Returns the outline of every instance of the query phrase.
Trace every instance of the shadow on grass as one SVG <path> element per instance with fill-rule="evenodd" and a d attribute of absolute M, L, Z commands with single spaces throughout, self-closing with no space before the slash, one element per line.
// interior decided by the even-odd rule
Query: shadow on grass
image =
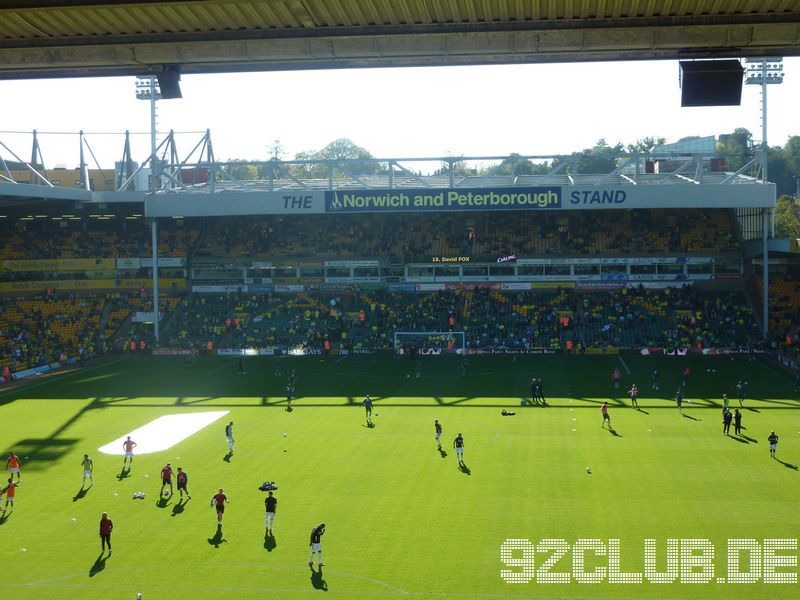
<path fill-rule="evenodd" d="M 49 438 L 28 438 L 16 441 L 11 446 L 20 457 L 24 457 L 26 471 L 46 469 L 48 465 L 59 460 L 65 456 L 78 441 L 77 439 L 69 438 L 57 438 L 55 435 Z"/>
<path fill-rule="evenodd" d="M 751 407 L 744 407 L 741 409 L 746 410 L 747 410 L 751 412 L 759 413 L 762 412 L 758 409 Z"/>
<path fill-rule="evenodd" d="M 94 577 L 105 569 L 105 564 L 110 555 L 104 557 L 104 553 L 102 551 L 93 564 L 90 568 L 89 573 L 89 577 Z"/>
<path fill-rule="evenodd" d="M 759 442 L 755 439 L 743 434 L 739 434 L 740 436 L 741 437 L 751 443 L 755 443 L 758 444 Z"/>
<path fill-rule="evenodd" d="M 733 440 L 738 442 L 740 443 L 747 444 L 751 443 L 746 439 L 741 439 L 740 437 L 732 436 L 729 435 L 728 437 Z"/>
<path fill-rule="evenodd" d="M 124 466 L 123 468 L 117 476 L 116 476 L 119 481 L 121 481 L 129 477 L 130 475 L 130 467 L 126 469 Z"/>
<path fill-rule="evenodd" d="M 221 525 L 218 525 L 215 534 L 212 538 L 208 538 L 208 543 L 218 549 L 222 543 L 226 543 L 226 541 L 223 537 L 223 530 Z"/>
<path fill-rule="evenodd" d="M 314 589 L 327 592 L 329 588 L 327 582 L 324 580 L 323 575 L 322 567 L 319 567 L 319 571 L 314 571 L 313 566 L 309 568 L 311 568 L 311 584 Z"/>
<path fill-rule="evenodd" d="M 75 502 L 79 500 L 84 498 L 87 494 L 89 490 L 94 486 L 92 485 L 91 485 L 87 488 L 81 487 L 80 489 L 73 498 L 73 502 Z"/>
<path fill-rule="evenodd" d="M 371 422 L 370 423 L 364 424 L 362 424 L 362 428 L 363 427 L 371 429 L 375 427 L 375 424 Z"/>
<path fill-rule="evenodd" d="M 702 421 L 702 419 L 697 418 L 687 414 L 682 414 L 683 417 L 697 422 Z"/>
<path fill-rule="evenodd" d="M 223 458 L 223 459 L 225 462 L 230 463 L 233 455 L 233 452 L 229 451 Z"/>
<path fill-rule="evenodd" d="M 471 475 L 471 471 L 467 465 L 463 462 L 459 462 L 458 467 L 461 472 L 467 475 Z"/>
<path fill-rule="evenodd" d="M 277 547 L 276 539 L 273 534 L 269 533 L 265 533 L 264 542 L 263 546 L 269 553 Z"/>
<path fill-rule="evenodd" d="M 171 516 L 174 517 L 183 513 L 185 507 L 185 503 L 183 499 L 180 499 L 178 503 L 175 505 L 173 507 Z"/>
<path fill-rule="evenodd" d="M 0 525 L 1 525 L 7 522 L 11 514 L 13 514 L 13 511 L 8 513 L 4 512 L 0 513 Z"/>
<path fill-rule="evenodd" d="M 610 427 L 609 432 L 610 434 L 615 437 L 623 437 L 622 435 L 618 433 L 615 429 L 611 428 Z"/>
<path fill-rule="evenodd" d="M 171 496 L 168 497 L 160 496 L 156 502 L 156 506 L 161 509 L 165 508 L 169 505 L 171 497 Z"/>
<path fill-rule="evenodd" d="M 800 470 L 800 469 L 797 465 L 790 463 L 784 461 L 776 457 L 776 460 L 783 465 L 783 466 L 796 471 Z"/>

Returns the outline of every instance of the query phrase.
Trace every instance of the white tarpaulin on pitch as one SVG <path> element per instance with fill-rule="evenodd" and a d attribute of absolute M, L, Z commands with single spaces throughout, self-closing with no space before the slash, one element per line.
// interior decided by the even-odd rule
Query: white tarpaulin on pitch
<path fill-rule="evenodd" d="M 122 436 L 99 448 L 99 451 L 105 454 L 124 455 L 123 443 L 129 435 L 136 444 L 133 455 L 151 453 L 166 450 L 211 424 L 228 413 L 230 411 L 212 411 L 208 412 L 174 414 L 160 417 Z"/>

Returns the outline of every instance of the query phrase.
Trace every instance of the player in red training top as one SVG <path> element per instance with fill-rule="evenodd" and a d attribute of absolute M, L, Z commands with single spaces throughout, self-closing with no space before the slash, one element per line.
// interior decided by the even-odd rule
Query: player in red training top
<path fill-rule="evenodd" d="M 137 446 L 136 442 L 133 441 L 129 435 L 123 443 L 124 455 L 122 470 L 125 471 L 126 462 L 130 461 L 128 468 L 129 471 L 132 466 L 133 458 L 133 448 Z"/>
<path fill-rule="evenodd" d="M 621 377 L 621 373 L 619 369 L 620 368 L 615 367 L 612 372 L 612 376 L 613 384 L 615 389 L 619 389 L 619 384 Z"/>
<path fill-rule="evenodd" d="M 184 491 L 186 493 L 187 499 L 192 499 L 188 492 L 188 476 L 185 471 L 183 471 L 181 467 L 178 467 L 176 476 L 177 482 L 177 488 L 179 491 L 180 499 L 182 500 Z"/>
<path fill-rule="evenodd" d="M 632 403 L 632 407 L 637 410 L 639 410 L 638 399 L 638 388 L 636 384 L 633 384 L 629 392 L 631 399 Z"/>
<path fill-rule="evenodd" d="M 11 477 L 16 473 L 18 483 L 20 480 L 20 461 L 18 456 L 12 451 L 9 454 L 7 461 L 7 468 L 9 468 Z"/>
<path fill-rule="evenodd" d="M 222 528 L 222 521 L 225 508 L 225 504 L 229 504 L 230 502 L 224 492 L 223 488 L 219 488 L 218 493 L 213 496 L 211 502 L 211 506 L 215 508 L 217 515 L 218 527 Z"/>
<path fill-rule="evenodd" d="M 162 497 L 166 486 L 169 486 L 169 496 L 173 494 L 172 479 L 173 471 L 170 463 L 168 463 L 162 468 L 161 472 L 162 484 L 160 494 Z"/>
<path fill-rule="evenodd" d="M 603 402 L 601 406 L 601 412 L 603 420 L 601 427 L 604 428 L 607 422 L 609 430 L 611 429 L 610 418 L 610 414 L 609 416 L 607 402 Z"/>
<path fill-rule="evenodd" d="M 12 478 L 8 478 L 8 482 L 7 486 L 0 491 L 0 497 L 4 492 L 6 496 L 6 500 L 1 513 L 6 513 L 10 505 L 12 513 L 14 509 L 14 504 L 16 489 L 17 484 L 14 483 Z"/>

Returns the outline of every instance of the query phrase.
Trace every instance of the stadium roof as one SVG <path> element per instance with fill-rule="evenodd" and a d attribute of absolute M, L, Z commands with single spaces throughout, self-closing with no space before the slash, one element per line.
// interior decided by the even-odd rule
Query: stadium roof
<path fill-rule="evenodd" d="M 231 72 L 235 71 L 578 61 L 800 55 L 800 4 L 795 0 L 397 0 L 205 0 L 190 1 L 36 0 L 11 0 L 0 3 L 0 78 L 18 78 L 145 74 L 161 71 L 165 65 L 179 65 L 183 73 Z"/>

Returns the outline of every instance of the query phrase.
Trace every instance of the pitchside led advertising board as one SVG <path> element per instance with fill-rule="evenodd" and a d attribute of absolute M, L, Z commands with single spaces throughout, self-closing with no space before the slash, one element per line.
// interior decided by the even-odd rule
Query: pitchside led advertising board
<path fill-rule="evenodd" d="M 601 186 L 476 187 L 466 188 L 385 188 L 324 191 L 231 192 L 148 196 L 145 201 L 145 214 L 149 217 L 199 217 L 271 214 L 320 214 L 480 211 L 577 210 L 677 208 L 750 208 L 773 207 L 775 203 L 775 185 L 754 182 L 750 184 L 723 185 L 719 184 L 656 184 Z"/>

